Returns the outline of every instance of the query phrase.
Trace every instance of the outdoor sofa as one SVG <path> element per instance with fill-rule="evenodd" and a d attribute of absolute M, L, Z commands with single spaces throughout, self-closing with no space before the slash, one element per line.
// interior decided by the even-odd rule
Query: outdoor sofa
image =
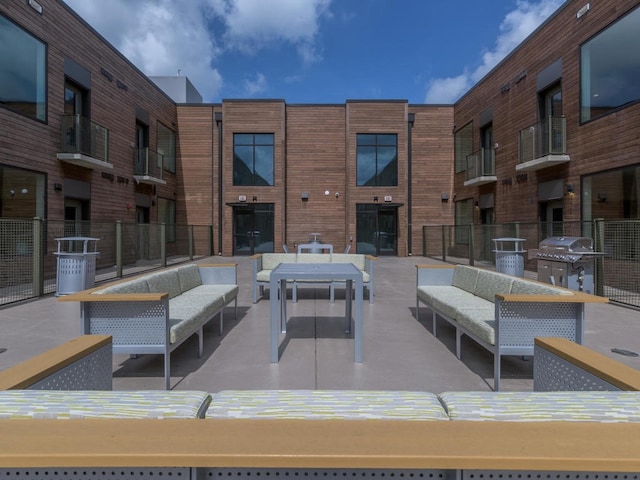
<path fill-rule="evenodd" d="M 60 378 L 76 373 L 82 380 L 105 370 L 97 364 L 109 362 L 110 336 L 87 335 L 0 373 L 0 475 L 24 478 L 170 477 L 203 478 L 210 476 L 409 476 L 446 478 L 454 473 L 462 479 L 515 473 L 519 476 L 561 474 L 563 478 L 580 478 L 588 472 L 615 473 L 640 471 L 640 372 L 562 338 L 536 339 L 537 360 L 549 354 L 551 363 L 534 370 L 534 384 L 554 385 L 564 391 L 504 392 L 448 392 L 437 394 L 423 392 L 306 390 L 184 391 L 136 391 L 84 390 L 80 379 L 75 390 L 52 390 Z M 578 378 L 585 378 L 577 391 L 567 391 Z M 591 377 L 598 378 L 602 383 L 593 384 Z"/>
<path fill-rule="evenodd" d="M 253 295 L 253 303 L 257 303 L 259 299 L 264 293 L 264 287 L 269 285 L 271 271 L 281 263 L 353 263 L 363 274 L 363 287 L 367 289 L 370 303 L 374 303 L 374 264 L 376 257 L 370 255 L 337 253 L 325 254 L 303 253 L 263 253 L 251 256 L 252 263 L 253 279 L 252 291 Z M 329 281 L 297 281 L 291 282 L 292 290 L 292 301 L 297 302 L 297 290 L 299 286 L 329 285 L 330 291 L 330 302 L 333 303 L 335 298 L 335 288 L 343 286 L 345 282 Z"/>
<path fill-rule="evenodd" d="M 210 264 L 204 265 L 189 264 L 141 275 L 131 279 L 93 288 L 58 298 L 59 301 L 76 301 L 81 303 L 82 334 L 106 334 L 112 336 L 114 353 L 135 355 L 140 354 L 164 354 L 164 377 L 166 390 L 170 388 L 170 353 L 195 333 L 199 338 L 199 357 L 203 352 L 203 327 L 218 314 L 220 319 L 219 330 L 222 336 L 224 320 L 224 308 L 234 302 L 237 311 L 237 264 Z"/>
<path fill-rule="evenodd" d="M 437 335 L 437 317 L 442 318 L 456 328 L 456 357 L 461 358 L 461 336 L 467 335 L 494 355 L 494 389 L 498 392 L 500 385 L 500 357 L 507 355 L 529 356 L 534 354 L 534 338 L 539 337 L 564 337 L 581 344 L 583 339 L 584 323 L 584 307 L 586 303 L 608 302 L 605 298 L 475 267 L 460 265 L 417 265 L 416 317 L 419 321 L 420 303 L 431 308 L 433 336 Z"/>

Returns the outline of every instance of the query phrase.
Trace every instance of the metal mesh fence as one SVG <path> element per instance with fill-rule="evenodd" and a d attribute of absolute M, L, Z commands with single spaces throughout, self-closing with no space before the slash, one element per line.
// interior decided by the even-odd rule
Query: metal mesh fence
<path fill-rule="evenodd" d="M 0 219 L 0 306 L 56 292 L 58 239 L 66 237 L 89 237 L 98 239 L 97 246 L 98 255 L 95 259 L 95 282 L 99 283 L 157 268 L 203 258 L 212 254 L 213 244 L 213 229 L 209 226 L 192 226 L 182 225 L 168 226 L 157 224 L 135 224 L 92 222 L 74 222 L 19 219 Z"/>

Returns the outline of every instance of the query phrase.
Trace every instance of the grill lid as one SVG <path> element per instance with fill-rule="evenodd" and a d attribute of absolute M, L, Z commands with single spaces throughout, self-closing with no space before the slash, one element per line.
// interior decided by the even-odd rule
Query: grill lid
<path fill-rule="evenodd" d="M 591 238 L 587 237 L 548 237 L 541 242 L 536 254 L 536 258 L 554 260 L 573 263 L 581 260 L 587 257 L 591 257 L 602 254 L 593 251 L 593 243 Z"/>

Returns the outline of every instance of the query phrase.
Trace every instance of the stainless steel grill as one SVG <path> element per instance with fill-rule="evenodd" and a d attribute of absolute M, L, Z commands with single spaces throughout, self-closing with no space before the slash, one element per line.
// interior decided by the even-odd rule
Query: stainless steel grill
<path fill-rule="evenodd" d="M 590 237 L 549 237 L 541 242 L 535 256 L 538 261 L 538 281 L 588 293 L 594 293 L 594 261 L 595 257 L 602 254 L 593 251 L 593 243 Z"/>

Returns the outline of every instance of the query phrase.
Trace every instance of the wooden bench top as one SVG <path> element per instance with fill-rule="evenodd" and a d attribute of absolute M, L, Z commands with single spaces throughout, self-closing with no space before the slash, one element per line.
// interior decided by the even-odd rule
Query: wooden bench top
<path fill-rule="evenodd" d="M 79 359 L 111 343 L 111 335 L 83 335 L 11 367 L 0 371 L 0 390 L 23 389 L 70 365 Z"/>
<path fill-rule="evenodd" d="M 86 419 L 82 420 L 37 420 L 0 420 L 0 467 L 190 467 L 410 469 L 479 469 L 638 472 L 640 468 L 640 424 L 624 423 L 532 422 L 482 422 L 367 420 L 256 420 L 237 419 L 137 420 Z"/>

